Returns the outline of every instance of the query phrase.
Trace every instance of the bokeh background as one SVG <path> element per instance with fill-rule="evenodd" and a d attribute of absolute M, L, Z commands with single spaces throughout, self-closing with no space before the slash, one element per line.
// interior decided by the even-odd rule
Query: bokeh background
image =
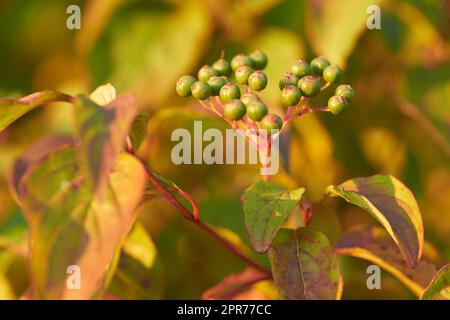
<path fill-rule="evenodd" d="M 97 86 L 109 82 L 120 91 L 133 91 L 139 98 L 142 108 L 150 111 L 149 133 L 139 154 L 151 168 L 164 175 L 192 194 L 199 204 L 202 219 L 219 228 L 221 233 L 250 253 L 244 229 L 240 196 L 245 188 L 260 179 L 259 166 L 205 165 L 173 165 L 170 159 L 172 130 L 181 127 L 192 129 L 194 119 L 202 119 L 204 127 L 227 128 L 224 123 L 202 111 L 193 100 L 175 96 L 174 83 L 181 74 L 195 74 L 200 66 L 214 62 L 224 49 L 226 59 L 238 53 L 261 48 L 269 57 L 269 84 L 263 95 L 276 113 L 279 95 L 278 80 L 295 60 L 323 55 L 346 70 L 346 82 L 354 85 L 357 95 L 350 108 L 337 117 L 330 114 L 309 115 L 297 120 L 283 140 L 282 151 L 283 168 L 273 180 L 290 188 L 305 186 L 309 199 L 320 200 L 327 185 L 340 183 L 350 178 L 382 173 L 392 174 L 406 183 L 416 196 L 425 222 L 425 237 L 445 258 L 450 259 L 450 3 L 444 0 L 329 0 L 97 0 L 85 1 L 63 0 L 0 0 L 0 97 L 20 97 L 41 89 L 52 88 L 72 94 L 89 93 Z M 142 255 L 146 262 L 123 254 L 110 289 L 112 296 L 128 299 L 199 298 L 203 292 L 229 274 L 241 270 L 244 266 L 207 235 L 181 218 L 175 210 L 163 202 L 154 200 L 143 203 L 139 210 L 139 220 L 146 245 Z M 47 134 L 70 133 L 73 129 L 71 107 L 55 104 L 31 112 L 0 134 L 0 299 L 18 298 L 28 286 L 24 259 L 27 226 L 7 187 L 6 178 L 13 162 L 32 142 Z M 352 258 L 340 258 L 345 285 L 344 299 L 408 299 L 414 297 L 400 282 L 383 270 L 381 290 L 368 290 L 366 286 L 366 263 Z M 375 220 L 359 209 L 334 199 L 324 202 L 314 213 L 312 225 L 323 230 L 334 244 L 345 229 L 361 223 L 375 224 Z M 66 9 L 69 4 L 81 5 L 82 30 L 68 30 Z M 269 283 L 260 283 L 244 296 L 248 298 L 277 298 L 276 289 Z M 367 7 L 372 4 L 381 6 L 381 30 L 366 29 Z M 326 103 L 327 96 L 313 101 L 317 106 Z M 265 256 L 254 256 L 263 263 L 268 264 Z M 298 222 L 293 218 L 287 224 L 294 225 Z"/>

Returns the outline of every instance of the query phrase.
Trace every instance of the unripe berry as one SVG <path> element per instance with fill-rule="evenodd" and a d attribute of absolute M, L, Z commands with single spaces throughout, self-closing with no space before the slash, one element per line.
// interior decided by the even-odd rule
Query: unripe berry
<path fill-rule="evenodd" d="M 292 85 L 297 86 L 298 82 L 300 79 L 300 77 L 292 73 L 285 73 L 285 74 L 281 80 L 279 82 L 279 86 L 280 90 L 289 85 Z"/>
<path fill-rule="evenodd" d="M 318 57 L 314 59 L 313 59 L 310 64 L 312 73 L 318 75 L 322 75 L 325 68 L 329 66 L 330 64 L 330 63 L 326 58 L 322 57 Z"/>
<path fill-rule="evenodd" d="M 355 92 L 353 88 L 349 85 L 341 85 L 337 87 L 335 91 L 335 95 L 342 96 L 347 98 L 348 102 L 351 102 L 353 99 L 355 95 Z"/>
<path fill-rule="evenodd" d="M 226 78 L 227 77 L 221 76 L 222 77 L 212 76 L 207 82 L 207 83 L 210 87 L 212 96 L 217 96 L 219 93 L 221 88 L 228 82 Z"/>
<path fill-rule="evenodd" d="M 267 65 L 268 63 L 268 59 L 266 55 L 260 50 L 256 50 L 249 55 L 249 57 L 252 61 L 253 65 L 255 69 L 260 70 L 264 69 Z"/>
<path fill-rule="evenodd" d="M 224 105 L 224 115 L 228 118 L 232 120 L 236 121 L 240 119 L 244 116 L 246 112 L 246 108 L 244 104 L 239 100 L 238 99 L 234 99 Z"/>
<path fill-rule="evenodd" d="M 243 85 L 248 83 L 249 76 L 255 71 L 250 67 L 246 65 L 242 65 L 236 70 L 235 74 L 235 78 L 238 83 Z"/>
<path fill-rule="evenodd" d="M 333 83 L 339 81 L 342 77 L 342 71 L 340 67 L 336 65 L 331 65 L 327 67 L 326 67 L 324 71 L 323 72 L 323 78 L 326 82 L 331 83 Z"/>
<path fill-rule="evenodd" d="M 245 65 L 252 67 L 253 67 L 253 63 L 251 59 L 247 56 L 243 54 L 237 54 L 231 61 L 231 67 L 233 71 L 236 71 L 240 66 Z"/>
<path fill-rule="evenodd" d="M 346 97 L 340 96 L 335 95 L 330 98 L 328 102 L 328 107 L 331 113 L 332 113 L 336 115 L 340 113 L 341 111 L 347 107 L 348 107 L 348 102 Z"/>
<path fill-rule="evenodd" d="M 180 77 L 176 84 L 176 91 L 179 96 L 183 97 L 187 97 L 191 95 L 191 86 L 197 81 L 194 77 L 187 75 Z"/>
<path fill-rule="evenodd" d="M 262 120 L 260 124 L 260 126 L 261 128 L 266 130 L 270 133 L 271 130 L 279 130 L 282 128 L 283 122 L 283 121 L 278 115 L 274 114 L 267 114 Z"/>
<path fill-rule="evenodd" d="M 244 105 L 248 107 L 252 102 L 259 102 L 260 100 L 258 96 L 252 93 L 246 93 L 242 96 L 241 100 L 244 104 Z"/>
<path fill-rule="evenodd" d="M 301 93 L 300 89 L 296 86 L 292 85 L 289 85 L 284 88 L 281 93 L 281 101 L 283 105 L 288 106 L 294 106 L 298 104 L 301 98 Z"/>
<path fill-rule="evenodd" d="M 220 100 L 224 103 L 226 103 L 234 99 L 239 99 L 241 94 L 240 91 L 239 87 L 234 84 L 230 83 L 227 83 L 221 88 L 219 92 Z"/>
<path fill-rule="evenodd" d="M 296 75 L 300 77 L 300 78 L 311 74 L 311 70 L 310 65 L 306 62 L 302 60 L 298 60 L 298 61 L 294 63 L 291 67 L 291 72 Z"/>
<path fill-rule="evenodd" d="M 198 72 L 198 80 L 203 82 L 207 82 L 212 76 L 217 76 L 219 75 L 217 71 L 215 69 L 208 65 L 204 65 Z"/>
<path fill-rule="evenodd" d="M 191 87 L 192 96 L 197 99 L 199 100 L 203 100 L 207 99 L 210 95 L 211 91 L 209 86 L 207 83 L 200 81 L 196 81 Z"/>
<path fill-rule="evenodd" d="M 252 102 L 247 108 L 247 114 L 250 119 L 255 121 L 259 121 L 264 118 L 264 116 L 268 113 L 268 109 L 266 105 L 263 103 L 259 101 L 255 102 Z"/>
<path fill-rule="evenodd" d="M 314 76 L 308 76 L 301 78 L 298 83 L 298 86 L 303 96 L 310 97 L 316 96 L 320 91 L 321 87 L 320 82 L 318 78 Z"/>
<path fill-rule="evenodd" d="M 248 80 L 248 84 L 251 90 L 256 91 L 261 91 L 266 88 L 268 81 L 267 77 L 263 72 L 258 70 L 254 72 L 250 75 Z"/>
<path fill-rule="evenodd" d="M 222 59 L 217 60 L 212 66 L 218 73 L 219 75 L 226 76 L 230 76 L 232 71 L 231 68 L 230 63 L 224 59 L 220 58 Z"/>

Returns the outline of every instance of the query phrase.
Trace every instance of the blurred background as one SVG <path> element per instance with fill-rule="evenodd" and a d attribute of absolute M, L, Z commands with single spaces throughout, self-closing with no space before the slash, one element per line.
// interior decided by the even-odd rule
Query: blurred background
<path fill-rule="evenodd" d="M 308 199 L 320 200 L 327 185 L 337 184 L 351 178 L 383 173 L 397 176 L 413 191 L 419 203 L 425 224 L 425 237 L 445 258 L 450 259 L 450 3 L 444 0 L 329 0 L 97 0 L 85 1 L 63 0 L 0 0 L 0 97 L 20 97 L 49 87 L 71 94 L 89 93 L 99 85 L 111 82 L 119 92 L 132 91 L 138 95 L 142 108 L 150 112 L 147 138 L 139 154 L 152 169 L 167 177 L 192 194 L 199 204 L 202 219 L 218 228 L 222 234 L 246 251 L 251 252 L 244 229 L 240 197 L 245 188 L 260 179 L 259 166 L 227 165 L 173 165 L 169 156 L 174 143 L 169 140 L 173 130 L 182 127 L 193 129 L 193 119 L 202 119 L 204 127 L 226 128 L 225 123 L 201 111 L 194 100 L 177 98 L 174 88 L 176 80 L 183 74 L 194 74 L 204 64 L 212 64 L 224 49 L 226 58 L 255 49 L 262 49 L 269 57 L 268 74 L 269 84 L 263 95 L 275 112 L 280 113 L 278 81 L 295 60 L 323 55 L 346 70 L 346 82 L 354 87 L 357 94 L 349 109 L 337 117 L 330 114 L 308 115 L 294 122 L 282 145 L 282 167 L 274 181 L 289 188 L 306 187 Z M 139 221 L 146 240 L 146 263 L 123 253 L 110 290 L 113 296 L 126 299 L 195 299 L 225 276 L 243 269 L 244 265 L 224 250 L 207 235 L 187 222 L 168 204 L 154 200 L 143 203 L 139 210 Z M 32 111 L 0 134 L 0 299 L 19 298 L 28 285 L 23 254 L 26 247 L 27 226 L 7 187 L 6 178 L 13 162 L 30 144 L 44 135 L 73 132 L 72 108 L 56 104 Z M 366 262 L 350 258 L 340 258 L 345 285 L 343 299 L 408 299 L 414 297 L 399 281 L 382 271 L 382 290 L 368 290 L 366 286 Z M 360 223 L 376 224 L 375 220 L 359 209 L 334 199 L 324 202 L 315 212 L 311 224 L 326 233 L 332 243 L 336 243 L 343 231 Z M 270 283 L 262 282 L 246 293 L 245 298 L 277 298 L 277 292 Z M 81 6 L 81 30 L 68 30 L 66 9 L 71 3 Z M 367 7 L 372 4 L 381 6 L 381 30 L 367 30 Z M 312 101 L 316 105 L 324 105 L 331 93 L 327 96 Z M 253 255 L 264 264 L 268 264 L 266 257 Z"/>

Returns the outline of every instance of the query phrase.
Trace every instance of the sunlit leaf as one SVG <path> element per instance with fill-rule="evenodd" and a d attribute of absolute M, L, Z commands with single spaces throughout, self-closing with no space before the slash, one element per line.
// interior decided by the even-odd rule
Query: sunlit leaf
<path fill-rule="evenodd" d="M 56 91 L 49 91 L 45 91 L 37 92 L 19 99 L 4 98 L 0 99 L 0 132 L 10 125 L 13 122 L 31 110 L 37 107 L 42 106 L 54 102 L 72 102 L 72 97 Z"/>
<path fill-rule="evenodd" d="M 123 250 L 131 257 L 138 261 L 147 268 L 150 268 L 153 264 L 156 254 L 156 248 L 152 240 L 147 232 L 144 227 L 140 223 L 136 223 L 132 231 L 125 240 L 123 244 Z"/>
<path fill-rule="evenodd" d="M 75 110 L 77 127 L 81 145 L 79 149 L 79 158 L 88 170 L 90 180 L 96 190 L 100 190 L 106 182 L 108 174 L 114 165 L 115 159 L 122 147 L 129 130 L 138 106 L 136 98 L 131 94 L 123 94 L 105 106 L 101 107 L 87 97 L 83 96 L 78 97 Z"/>
<path fill-rule="evenodd" d="M 260 181 L 247 189 L 243 196 L 243 203 L 245 224 L 246 230 L 252 245 L 256 251 L 261 253 L 266 252 L 269 248 L 275 235 L 291 211 L 297 206 L 301 199 L 304 192 L 303 187 L 292 191 L 288 191 L 281 187 L 273 183 Z"/>
<path fill-rule="evenodd" d="M 16 180 L 15 190 L 30 227 L 30 250 L 31 254 L 30 265 L 32 284 L 32 295 L 42 298 L 83 299 L 92 297 L 101 285 L 106 271 L 117 249 L 131 229 L 135 219 L 135 209 L 142 195 L 145 184 L 145 172 L 140 162 L 129 154 L 119 154 L 112 172 L 108 176 L 108 184 L 104 196 L 100 198 L 94 193 L 91 185 L 85 183 L 85 178 L 77 163 L 75 150 L 71 147 L 64 148 L 45 156 L 36 163 L 30 164 Z M 81 290 L 69 290 L 66 286 L 66 268 L 71 265 L 77 265 L 81 272 Z"/>
<path fill-rule="evenodd" d="M 215 286 L 207 290 L 202 296 L 203 299 L 231 299 L 242 292 L 247 289 L 254 284 L 267 279 L 267 274 L 252 268 L 248 268 L 243 271 L 239 273 L 231 275 L 225 278 Z"/>
<path fill-rule="evenodd" d="M 425 245 L 423 256 L 421 260 L 416 267 L 412 267 L 405 263 L 397 246 L 385 230 L 380 227 L 369 227 L 363 226 L 350 231 L 344 234 L 337 245 L 335 250 L 337 254 L 347 255 L 370 261 L 378 265 L 394 275 L 408 287 L 413 292 L 418 296 L 422 293 L 424 289 L 438 269 L 440 259 L 430 245 Z"/>
<path fill-rule="evenodd" d="M 367 211 L 377 219 L 390 234 L 399 248 L 406 261 L 413 266 L 417 264 L 421 256 L 424 238 L 424 234 L 421 214 L 414 196 L 410 190 L 401 182 L 393 176 L 385 175 L 376 175 L 366 178 L 358 178 L 347 181 L 337 186 L 332 186 L 328 187 L 327 192 L 329 196 L 338 196 L 344 199 L 348 202 L 358 206 Z"/>
<path fill-rule="evenodd" d="M 361 0 L 357 1 L 337 0 L 332 1 L 309 1 L 309 6 L 306 12 L 306 31 L 309 39 L 316 53 L 325 56 L 335 63 L 344 64 L 347 58 L 352 51 L 360 35 L 367 29 L 366 22 L 369 16 L 367 10 L 370 5 L 378 5 L 382 3 L 382 0 Z"/>
<path fill-rule="evenodd" d="M 421 299 L 428 300 L 450 300 L 450 264 L 445 265 L 447 266 L 442 267 L 439 271 L 434 277 L 430 283 L 426 288 L 421 297 Z"/>
<path fill-rule="evenodd" d="M 109 83 L 104 85 L 103 85 L 96 88 L 89 96 L 89 98 L 97 104 L 101 106 L 104 106 L 116 99 L 116 91 L 114 87 Z"/>
<path fill-rule="evenodd" d="M 273 241 L 272 246 L 269 250 L 269 258 L 271 263 L 274 282 L 278 288 L 281 297 L 285 299 L 291 300 L 340 299 L 342 292 L 342 282 L 337 265 L 337 261 L 329 242 L 325 235 L 309 227 L 295 229 L 280 229 Z"/>

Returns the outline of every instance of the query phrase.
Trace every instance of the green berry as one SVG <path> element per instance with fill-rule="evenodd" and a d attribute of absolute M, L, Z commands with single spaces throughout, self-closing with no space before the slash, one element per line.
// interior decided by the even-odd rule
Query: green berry
<path fill-rule="evenodd" d="M 298 60 L 298 61 L 294 63 L 291 67 L 291 72 L 296 75 L 300 77 L 300 78 L 311 74 L 311 70 L 310 65 L 306 62 L 302 60 Z"/>
<path fill-rule="evenodd" d="M 264 69 L 267 65 L 268 63 L 268 59 L 266 55 L 260 50 L 256 50 L 249 55 L 249 57 L 252 61 L 253 65 L 255 69 L 260 70 Z"/>
<path fill-rule="evenodd" d="M 281 101 L 283 105 L 288 106 L 294 106 L 298 104 L 301 98 L 301 93 L 300 89 L 296 86 L 292 85 L 289 85 L 284 88 L 281 93 Z"/>
<path fill-rule="evenodd" d="M 335 95 L 330 98 L 328 102 L 328 107 L 331 113 L 335 114 L 336 115 L 340 113 L 341 111 L 347 107 L 348 107 L 348 101 L 346 97 L 340 96 Z"/>
<path fill-rule="evenodd" d="M 187 97 L 191 95 L 191 86 L 197 81 L 194 77 L 187 75 L 180 77 L 176 84 L 176 91 L 179 96 L 183 97 Z"/>
<path fill-rule="evenodd" d="M 230 63 L 224 59 L 220 58 L 222 59 L 217 60 L 212 66 L 218 73 L 219 75 L 226 76 L 230 76 L 232 71 L 231 68 Z"/>
<path fill-rule="evenodd" d="M 224 115 L 228 118 L 232 120 L 236 121 L 240 119 L 244 116 L 246 112 L 246 108 L 242 101 L 237 99 L 234 99 L 224 105 Z"/>
<path fill-rule="evenodd" d="M 290 73 L 285 73 L 285 74 L 281 80 L 279 82 L 279 86 L 280 90 L 289 85 L 292 85 L 297 86 L 298 82 L 300 79 L 300 77 L 294 74 L 289 72 Z"/>
<path fill-rule="evenodd" d="M 219 75 L 217 71 L 215 69 L 208 65 L 204 65 L 198 72 L 198 77 L 199 81 L 206 82 L 213 76 L 217 76 Z"/>
<path fill-rule="evenodd" d="M 248 106 L 253 102 L 259 102 L 260 100 L 258 96 L 252 93 L 246 93 L 242 96 L 241 101 L 245 104 L 243 105 Z"/>
<path fill-rule="evenodd" d="M 226 78 L 227 77 L 221 76 L 222 77 L 214 76 L 207 81 L 207 83 L 210 87 L 212 96 L 216 96 L 219 95 L 220 89 L 228 82 Z"/>
<path fill-rule="evenodd" d="M 210 96 L 211 92 L 210 86 L 206 83 L 201 81 L 197 81 L 191 86 L 191 90 L 193 97 L 199 100 L 204 100 L 208 98 Z"/>
<path fill-rule="evenodd" d="M 339 81 L 342 77 L 342 71 L 340 67 L 336 65 L 331 65 L 327 67 L 326 67 L 324 71 L 323 72 L 323 78 L 326 82 L 331 83 L 333 83 Z"/>
<path fill-rule="evenodd" d="M 254 72 L 250 75 L 248 80 L 248 84 L 251 90 L 256 91 L 261 91 L 266 88 L 268 81 L 267 77 L 263 72 L 258 70 Z"/>
<path fill-rule="evenodd" d="M 239 87 L 236 85 L 231 83 L 227 83 L 221 88 L 219 92 L 220 100 L 224 103 L 226 103 L 234 99 L 239 99 L 241 94 L 240 91 Z"/>
<path fill-rule="evenodd" d="M 255 102 L 252 102 L 247 108 L 247 114 L 250 119 L 255 121 L 259 121 L 264 118 L 264 116 L 268 113 L 268 109 L 266 105 L 263 103 L 259 101 Z"/>
<path fill-rule="evenodd" d="M 274 114 L 267 114 L 262 120 L 260 124 L 260 126 L 261 128 L 269 131 L 274 130 L 279 130 L 281 129 L 283 124 L 283 120 L 278 115 Z"/>
<path fill-rule="evenodd" d="M 351 102 L 353 99 L 355 95 L 355 92 L 353 88 L 349 85 L 341 85 L 337 87 L 335 91 L 335 95 L 342 96 L 347 98 L 348 102 Z"/>
<path fill-rule="evenodd" d="M 238 83 L 243 85 L 248 83 L 249 76 L 255 71 L 250 67 L 246 65 L 242 65 L 236 70 L 235 74 L 235 78 Z"/>
<path fill-rule="evenodd" d="M 330 64 L 330 63 L 326 58 L 322 57 L 318 57 L 314 59 L 313 59 L 310 64 L 312 73 L 318 75 L 322 75 L 325 68 L 329 66 Z"/>
<path fill-rule="evenodd" d="M 321 87 L 320 82 L 318 78 L 314 76 L 308 76 L 301 78 L 298 83 L 298 86 L 301 91 L 302 95 L 306 97 L 312 97 L 317 95 L 320 91 Z"/>
<path fill-rule="evenodd" d="M 237 54 L 231 61 L 231 67 L 233 71 L 236 71 L 240 66 L 245 65 L 252 67 L 253 67 L 253 63 L 251 59 L 247 56 L 243 54 Z"/>

